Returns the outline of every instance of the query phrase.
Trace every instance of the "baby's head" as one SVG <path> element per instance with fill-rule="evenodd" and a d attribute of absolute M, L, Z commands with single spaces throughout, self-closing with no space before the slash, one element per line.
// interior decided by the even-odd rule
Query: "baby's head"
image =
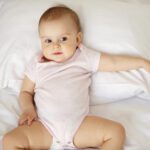
<path fill-rule="evenodd" d="M 57 62 L 63 62 L 67 60 L 72 57 L 75 52 L 77 47 L 78 47 L 81 42 L 82 38 L 82 35 L 80 23 L 79 19 L 76 13 L 71 9 L 65 6 L 57 6 L 50 8 L 44 12 L 40 19 L 39 24 L 39 33 L 41 41 L 42 49 L 43 56 L 48 60 L 51 60 Z"/>

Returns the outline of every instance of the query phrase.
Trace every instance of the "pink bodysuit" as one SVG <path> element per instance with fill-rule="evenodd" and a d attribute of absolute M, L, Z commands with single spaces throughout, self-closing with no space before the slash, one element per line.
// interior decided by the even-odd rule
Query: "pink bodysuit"
<path fill-rule="evenodd" d="M 92 73 L 97 71 L 99 65 L 100 57 L 100 52 L 92 50 L 87 48 L 83 45 L 80 45 L 73 56 L 68 60 L 62 63 L 59 63 L 52 61 L 42 63 L 39 61 L 39 57 L 37 57 L 31 62 L 29 64 L 26 69 L 25 74 L 29 79 L 35 83 L 35 96 L 34 98 L 37 109 L 39 119 L 48 130 L 53 137 L 53 143 L 51 149 L 74 148 L 73 142 L 73 138 L 76 132 L 84 118 L 88 115 L 89 111 L 89 89 L 91 82 L 91 77 Z"/>

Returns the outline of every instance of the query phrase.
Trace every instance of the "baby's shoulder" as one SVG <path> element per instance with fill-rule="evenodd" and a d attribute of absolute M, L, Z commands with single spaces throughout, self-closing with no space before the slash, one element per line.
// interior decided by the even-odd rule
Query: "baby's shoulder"
<path fill-rule="evenodd" d="M 87 45 L 81 44 L 80 44 L 79 48 L 84 55 L 88 57 L 90 57 L 94 55 L 100 55 L 101 52 L 94 49 L 86 46 Z"/>

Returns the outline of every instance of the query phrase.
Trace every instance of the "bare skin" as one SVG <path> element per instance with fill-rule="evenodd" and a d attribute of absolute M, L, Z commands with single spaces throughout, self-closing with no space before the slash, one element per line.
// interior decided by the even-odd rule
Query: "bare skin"
<path fill-rule="evenodd" d="M 121 124 L 102 118 L 93 116 L 87 116 L 83 121 L 76 133 L 74 137 L 73 142 L 76 147 L 80 149 L 82 148 L 95 147 L 100 148 L 106 150 L 122 150 L 123 148 L 123 144 L 125 137 L 125 131 Z M 43 126 L 41 122 L 37 121 L 33 121 L 31 125 L 23 125 L 11 131 L 4 136 L 3 143 L 3 149 L 6 150 L 47 150 L 51 147 L 52 141 L 52 137 L 45 127 Z"/>

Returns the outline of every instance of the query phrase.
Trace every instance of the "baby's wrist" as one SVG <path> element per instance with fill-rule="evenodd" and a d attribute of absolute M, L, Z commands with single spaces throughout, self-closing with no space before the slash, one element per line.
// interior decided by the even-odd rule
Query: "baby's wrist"
<path fill-rule="evenodd" d="M 146 59 L 142 58 L 140 58 L 139 64 L 141 68 L 144 68 L 146 64 Z"/>
<path fill-rule="evenodd" d="M 35 107 L 33 106 L 30 106 L 22 108 L 22 111 L 25 112 L 31 110 L 35 110 Z"/>
<path fill-rule="evenodd" d="M 150 61 L 145 59 L 143 59 L 142 64 L 142 68 L 147 69 L 145 70 L 150 70 Z"/>

